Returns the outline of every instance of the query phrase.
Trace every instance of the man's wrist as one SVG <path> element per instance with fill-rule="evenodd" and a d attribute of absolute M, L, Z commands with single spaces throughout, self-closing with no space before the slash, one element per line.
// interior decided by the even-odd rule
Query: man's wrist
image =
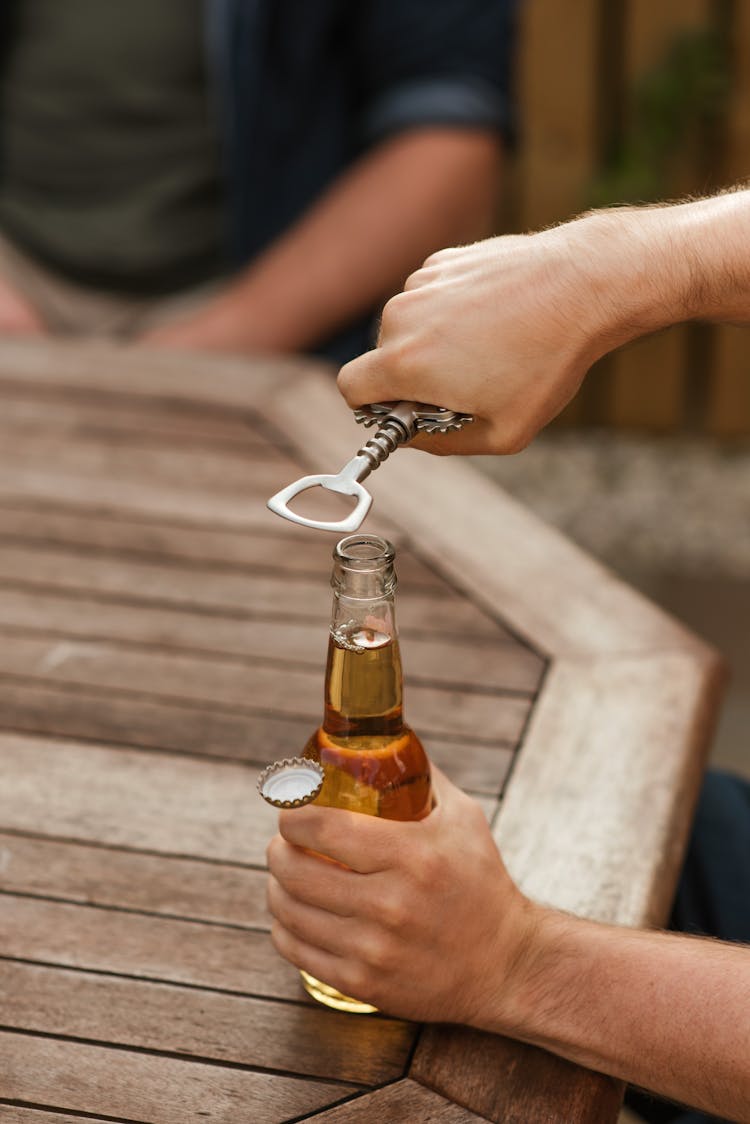
<path fill-rule="evenodd" d="M 556 940 L 555 930 L 560 920 L 574 920 L 522 898 L 506 915 L 505 924 L 498 932 L 494 968 L 484 978 L 480 1001 L 470 1023 L 480 1029 L 528 1040 L 538 1028 L 539 986 L 547 979 L 554 964 Z"/>
<path fill-rule="evenodd" d="M 674 209 L 655 206 L 596 212 L 581 219 L 582 253 L 583 267 L 598 314 L 598 346 L 602 354 L 639 337 L 694 316 L 694 276 L 687 248 L 688 233 L 683 225 L 674 221 Z"/>
<path fill-rule="evenodd" d="M 487 1005 L 476 1025 L 482 1029 L 551 1047 L 564 1035 L 561 1013 L 576 1003 L 581 976 L 585 971 L 585 943 L 586 929 L 591 923 L 561 912 L 537 905 L 527 900 L 523 916 L 517 929 L 519 936 L 506 962 L 503 977 L 497 981 L 497 994 L 488 996 Z"/>

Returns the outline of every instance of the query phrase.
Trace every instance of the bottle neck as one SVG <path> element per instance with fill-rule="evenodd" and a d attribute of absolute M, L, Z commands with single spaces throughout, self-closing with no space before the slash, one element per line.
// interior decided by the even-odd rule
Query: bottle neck
<path fill-rule="evenodd" d="M 380 646 L 390 641 L 397 643 L 394 597 L 392 593 L 373 599 L 351 598 L 340 592 L 334 591 L 330 630 L 332 638 L 343 647 L 353 652 Z"/>
<path fill-rule="evenodd" d="M 341 737 L 394 737 L 402 733 L 402 672 L 396 626 L 394 598 L 393 548 L 384 540 L 371 536 L 352 536 L 338 545 L 334 554 L 334 569 L 332 582 L 334 593 L 326 675 L 324 728 L 328 734 Z"/>

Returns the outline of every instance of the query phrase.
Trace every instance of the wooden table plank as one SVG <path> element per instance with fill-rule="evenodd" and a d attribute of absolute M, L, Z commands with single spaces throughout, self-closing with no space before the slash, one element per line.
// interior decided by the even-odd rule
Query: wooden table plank
<path fill-rule="evenodd" d="M 531 722 L 526 743 L 496 825 L 496 835 L 511 873 L 531 897 L 611 924 L 663 926 L 671 906 L 673 881 L 664 877 L 664 866 L 677 875 L 685 848 L 715 713 L 716 681 L 686 653 L 672 652 L 650 656 L 556 661 Z M 583 818 L 574 812 L 575 794 L 583 789 L 598 801 L 598 815 Z M 522 840 L 517 831 L 531 814 L 539 829 Z M 550 737 L 555 741 L 555 753 L 549 753 Z"/>
<path fill-rule="evenodd" d="M 188 655 L 182 652 L 165 653 L 154 649 L 117 646 L 100 641 L 33 634 L 12 633 L 0 647 L 0 673 L 43 683 L 57 683 L 97 689 L 111 695 L 129 693 L 176 702 L 183 700 L 193 706 L 233 710 L 248 714 L 269 712 L 309 720 L 310 734 L 322 719 L 322 689 L 320 669 L 270 666 L 264 662 Z M 416 730 L 442 735 L 472 738 L 478 729 L 484 739 L 516 745 L 529 713 L 530 699 L 523 695 L 478 692 L 467 687 L 456 688 L 426 686 L 412 681 L 406 697 L 407 714 Z"/>
<path fill-rule="evenodd" d="M 178 856 L 263 866 L 266 844 L 276 830 L 277 811 L 259 798 L 256 787 L 260 769 L 254 766 L 97 746 L 0 733 L 0 773 L 5 779 L 0 794 L 0 828 L 75 842 L 95 843 Z M 478 798 L 488 815 L 492 814 L 496 801 Z"/>
<path fill-rule="evenodd" d="M 206 566 L 184 567 L 120 558 L 105 558 L 71 550 L 31 548 L 0 543 L 0 581 L 73 593 L 119 597 L 133 603 L 178 606 L 187 609 L 269 619 L 317 621 L 325 638 L 331 609 L 330 567 L 323 579 L 291 574 L 244 574 Z M 399 623 L 402 628 L 412 628 L 428 634 L 472 633 L 497 639 L 499 631 L 492 618 L 456 594 L 414 589 L 399 607 Z"/>
<path fill-rule="evenodd" d="M 26 500 L 0 504 L 0 539 L 64 546 L 130 557 L 169 561 L 206 562 L 227 569 L 253 570 L 261 568 L 304 573 L 319 579 L 330 571 L 335 537 L 321 532 L 312 532 L 280 519 L 271 526 L 248 533 L 240 529 L 219 528 L 186 520 L 170 522 L 145 518 L 114 517 L 78 509 L 38 504 L 31 508 Z M 406 545 L 404 534 L 374 518 L 373 525 L 386 537 L 393 537 L 398 543 L 398 574 L 402 598 L 404 586 L 439 590 L 453 597 L 454 590 Z"/>
<path fill-rule="evenodd" d="M 247 531 L 192 522 L 187 519 L 170 521 L 132 516 L 113 515 L 54 503 L 29 505 L 28 499 L 0 502 L 0 536 L 3 540 L 73 548 L 80 553 L 82 548 L 91 553 L 99 552 L 154 561 L 208 563 L 228 569 L 278 568 L 317 577 L 331 566 L 332 537 L 313 533 L 307 543 L 300 542 L 299 528 L 290 523 Z M 426 567 L 421 567 L 420 578 L 433 583 L 437 580 Z"/>
<path fill-rule="evenodd" d="M 70 1112 L 84 1112 L 151 1124 L 204 1124 L 207 1117 L 217 1124 L 237 1124 L 238 1119 L 265 1124 L 280 1124 L 332 1104 L 357 1091 L 352 1085 L 302 1079 L 208 1064 L 0 1031 L 0 1070 L 3 1074 L 4 1100 L 14 1100 Z"/>
<path fill-rule="evenodd" d="M 251 1068 L 282 1069 L 306 1076 L 370 1085 L 392 1080 L 402 1075 L 415 1031 L 409 1024 L 390 1019 L 354 1020 L 313 1003 L 297 1004 L 215 993 L 210 991 L 40 966 L 0 961 L 0 987 L 3 997 L 3 1026 L 8 1029 L 38 1032 L 73 1039 L 132 1047 L 207 1061 L 224 1061 Z"/>
<path fill-rule="evenodd" d="M 426 1027 L 420 1042 L 420 1048 L 410 1072 L 415 1080 L 422 1081 L 448 1099 L 469 1106 L 483 1118 L 505 1124 L 528 1124 L 539 1121 L 545 1124 L 597 1124 L 616 1119 L 622 1098 L 622 1084 L 611 1078 L 588 1071 L 538 1048 L 461 1027 Z"/>
<path fill-rule="evenodd" d="M 321 1124 L 373 1124 L 373 1120 L 381 1120 L 387 1123 L 432 1124 L 480 1124 L 483 1118 L 427 1089 L 413 1080 L 406 1079 L 367 1095 L 358 1097 L 342 1105 L 316 1115 Z"/>
<path fill-rule="evenodd" d="M 52 684 L 7 677 L 0 677 L 2 703 L 0 725 L 10 730 L 24 730 L 31 733 L 67 736 L 85 740 L 174 751 L 207 757 L 265 762 L 298 753 L 312 731 L 310 719 L 287 718 L 282 715 L 249 714 L 244 711 L 235 713 L 135 695 L 109 696 L 99 691 L 62 683 Z"/>
<path fill-rule="evenodd" d="M 101 1117 L 87 1116 L 85 1118 L 78 1115 L 72 1116 L 68 1114 L 50 1113 L 36 1109 L 5 1105 L 0 1100 L 0 1120 L 5 1124 L 85 1124 L 108 1124 L 108 1121 Z"/>
<path fill-rule="evenodd" d="M 302 360 L 295 356 L 253 357 L 204 354 L 200 355 L 131 346 L 127 348 L 101 340 L 65 339 L 25 340 L 18 337 L 3 337 L 0 358 L 0 378 L 47 396 L 59 391 L 70 397 L 89 399 L 106 397 L 115 409 L 119 404 L 136 402 L 155 410 L 207 409 L 215 413 L 250 415 L 264 425 L 264 432 L 288 445 L 288 441 L 266 414 L 265 399 L 298 385 L 302 367 L 306 376 L 325 378 L 335 394 L 333 373 L 329 364 L 309 358 Z"/>
<path fill-rule="evenodd" d="M 68 737 L 92 741 L 165 750 L 207 758 L 252 762 L 259 765 L 301 752 L 317 720 L 252 713 L 209 710 L 138 695 L 116 697 L 66 684 L 41 684 L 0 676 L 0 726 L 7 730 Z M 420 733 L 431 758 L 463 787 L 476 794 L 497 795 L 501 790 L 512 759 L 512 744 L 499 740 L 482 741 L 466 735 L 454 740 L 438 732 Z"/>
<path fill-rule="evenodd" d="M 260 869 L 141 853 L 0 832 L 0 887 L 5 894 L 19 893 L 73 903 L 114 907 L 118 909 L 199 921 L 208 921 L 246 928 L 268 928 L 268 917 L 265 905 L 266 872 Z M 5 931 L 0 920 L 0 931 Z"/>
<path fill-rule="evenodd" d="M 4 1124 L 82 1124 L 83 1116 L 70 1116 L 65 1113 L 48 1113 L 41 1111 L 37 1108 L 20 1108 L 16 1105 L 3 1105 L 0 1099 L 0 1121 Z M 102 1116 L 92 1116 L 86 1115 L 84 1120 L 91 1124 L 110 1124 L 111 1116 L 107 1122 Z"/>
<path fill-rule="evenodd" d="M 230 442 L 225 449 L 210 447 L 165 447 L 157 441 L 152 447 L 143 442 L 134 447 L 122 442 L 113 442 L 105 437 L 79 436 L 74 442 L 64 433 L 37 439 L 30 434 L 2 433 L 3 453 L 14 464 L 14 472 L 21 476 L 47 464 L 51 471 L 70 478 L 109 480 L 147 490 L 157 481 L 166 488 L 183 491 L 189 495 L 195 488 L 204 493 L 217 493 L 224 498 L 234 496 L 244 503 L 259 502 L 299 474 L 299 465 L 291 458 L 277 451 L 259 453 L 255 448 L 249 452 Z"/>
<path fill-rule="evenodd" d="M 252 455 L 273 459 L 282 452 L 260 428 L 254 412 L 209 408 L 206 403 L 198 406 L 173 400 L 163 404 L 120 393 L 114 409 L 111 395 L 90 390 L 77 395 L 68 388 L 32 388 L 26 382 L 0 378 L 0 396 L 4 404 L 0 417 L 0 433 L 33 437 L 66 435 L 71 439 L 78 438 L 134 442 L 158 442 L 161 447 L 181 444 L 219 446 L 235 445 Z"/>
<path fill-rule="evenodd" d="M 0 899 L 0 944 L 3 956 L 33 962 L 205 988 L 249 996 L 284 999 L 308 1002 L 295 970 L 275 953 L 267 937 L 268 919 L 260 909 L 241 926 L 236 921 L 223 924 L 211 918 L 211 923 L 138 911 L 138 904 L 128 904 L 127 894 L 115 908 L 105 908 L 14 894 L 10 884 Z M 212 912 L 235 917 L 238 909 L 230 902 L 220 902 Z M 107 895 L 94 886 L 91 900 L 107 899 Z M 367 1021 L 355 1020 L 353 1026 Z"/>
<path fill-rule="evenodd" d="M 257 997 L 307 1002 L 297 972 L 276 954 L 268 938 L 268 924 L 262 929 L 252 930 L 155 917 L 136 913 L 5 895 L 2 899 L 7 915 L 0 920 L 4 956 L 64 967 L 88 970 Z"/>
<path fill-rule="evenodd" d="M 52 468 L 33 465 L 23 471 L 14 472 L 12 486 L 8 479 L 0 480 L 0 504 L 18 504 L 20 497 L 27 497 L 29 506 L 59 504 L 82 514 L 103 513 L 110 517 L 122 514 L 125 519 L 151 518 L 173 521 L 182 519 L 228 530 L 272 531 L 278 518 L 259 503 L 249 503 L 242 495 L 229 496 L 195 487 L 191 488 L 164 485 L 155 479 L 148 489 L 133 481 L 81 474 L 57 472 Z M 339 509 L 339 517 L 347 512 Z"/>
<path fill-rule="evenodd" d="M 0 791 L 0 826 L 21 831 L 42 831 L 47 835 L 178 855 L 263 865 L 266 841 L 275 833 L 276 811 L 259 798 L 256 789 L 258 767 L 101 747 L 0 734 L 0 772 L 5 780 Z"/>
<path fill-rule="evenodd" d="M 0 632 L 10 629 L 91 640 L 114 641 L 197 653 L 245 657 L 292 666 L 301 664 L 313 667 L 319 678 L 325 659 L 327 635 L 318 622 L 299 620 L 240 620 L 170 607 L 158 607 L 61 594 L 44 588 L 0 586 Z M 535 693 L 544 670 L 544 661 L 533 652 L 507 640 L 474 642 L 468 637 L 425 636 L 406 629 L 401 636 L 401 650 L 408 681 L 512 692 Z"/>

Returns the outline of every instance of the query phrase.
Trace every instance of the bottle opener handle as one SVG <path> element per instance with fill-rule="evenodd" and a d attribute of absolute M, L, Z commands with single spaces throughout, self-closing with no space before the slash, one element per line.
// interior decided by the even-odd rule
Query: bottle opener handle
<path fill-rule="evenodd" d="M 307 475 L 284 488 L 267 500 L 267 507 L 276 514 L 300 525 L 317 529 L 348 533 L 355 531 L 360 527 L 372 504 L 372 498 L 361 482 L 384 461 L 400 445 L 409 441 L 420 431 L 432 433 L 457 430 L 473 420 L 472 416 L 445 409 L 410 401 L 371 404 L 355 411 L 355 420 L 366 426 L 378 424 L 377 432 L 358 450 L 356 455 L 336 474 Z M 289 504 L 296 496 L 318 485 L 332 492 L 358 497 L 353 510 L 343 519 L 336 521 L 320 520 L 300 515 L 290 509 Z"/>
<path fill-rule="evenodd" d="M 349 533 L 357 530 L 363 522 L 372 503 L 372 497 L 352 472 L 352 467 L 361 458 L 355 457 L 337 474 L 327 474 L 307 475 L 292 483 L 278 492 L 267 501 L 267 507 L 275 513 L 300 525 L 322 530 L 338 531 Z M 288 505 L 296 496 L 317 486 L 339 494 L 357 496 L 357 503 L 353 510 L 345 517 L 338 521 L 326 521 L 304 516 L 293 511 Z"/>

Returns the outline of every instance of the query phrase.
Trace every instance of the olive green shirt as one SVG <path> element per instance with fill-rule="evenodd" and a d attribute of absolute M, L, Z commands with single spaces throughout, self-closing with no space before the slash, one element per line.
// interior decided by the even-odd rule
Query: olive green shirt
<path fill-rule="evenodd" d="M 222 197 L 219 147 L 206 73 L 202 0 L 15 0 L 0 86 L 3 143 L 0 158 L 0 227 L 17 245 L 73 280 L 124 292 L 173 292 L 219 274 L 223 265 Z"/>

